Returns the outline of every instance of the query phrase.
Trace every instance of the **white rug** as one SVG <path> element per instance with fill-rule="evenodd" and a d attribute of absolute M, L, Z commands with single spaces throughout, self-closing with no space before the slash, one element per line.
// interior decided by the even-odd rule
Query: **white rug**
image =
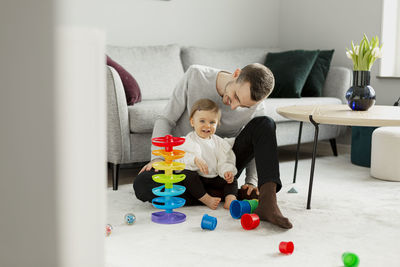
<path fill-rule="evenodd" d="M 142 203 L 135 198 L 131 185 L 124 185 L 117 191 L 108 190 L 108 221 L 114 228 L 112 234 L 106 238 L 106 261 L 108 267 L 137 266 L 305 266 L 343 266 L 340 255 L 346 251 L 355 252 L 360 258 L 360 266 L 400 266 L 400 183 L 382 181 L 370 177 L 369 169 L 352 165 L 348 154 L 337 157 L 317 157 L 311 210 L 305 210 L 306 204 L 310 166 L 310 160 L 303 160 L 299 163 L 297 183 L 293 186 L 299 191 L 298 195 L 286 193 L 293 185 L 292 181 L 294 161 L 280 163 L 281 178 L 284 185 L 278 196 L 278 201 L 283 214 L 289 217 L 294 226 L 291 230 L 286 231 L 263 221 L 257 229 L 249 231 L 244 230 L 240 224 L 240 220 L 234 220 L 221 204 L 217 210 L 211 210 L 204 206 L 192 207 L 184 207 L 176 210 L 187 214 L 187 222 L 175 225 L 162 225 L 151 222 L 151 213 L 158 210 L 152 207 L 150 203 Z M 219 223 L 214 231 L 202 230 L 200 226 L 201 218 L 206 213 L 217 218 Z M 281 241 L 293 241 L 295 248 L 293 254 L 288 256 L 279 253 L 278 246 Z M 124 215 L 129 212 L 134 213 L 137 219 L 136 223 L 130 226 L 124 223 Z"/>

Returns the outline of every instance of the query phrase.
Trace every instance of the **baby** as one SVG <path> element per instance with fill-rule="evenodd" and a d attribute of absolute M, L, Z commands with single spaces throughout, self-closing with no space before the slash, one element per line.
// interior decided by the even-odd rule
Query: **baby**
<path fill-rule="evenodd" d="M 186 169 L 183 173 L 187 175 L 183 182 L 186 187 L 187 192 L 212 209 L 216 209 L 221 200 L 219 196 L 224 197 L 225 202 L 224 208 L 229 209 L 231 202 L 236 199 L 237 191 L 237 181 L 235 177 L 237 170 L 235 166 L 235 155 L 230 144 L 225 140 L 215 134 L 221 115 L 218 105 L 214 102 L 208 99 L 200 99 L 193 104 L 190 115 L 190 124 L 195 130 L 186 135 L 186 139 L 185 143 L 177 148 L 185 151 L 186 153 L 184 157 L 178 161 L 186 164 Z M 212 192 L 212 196 L 206 192 Z"/>

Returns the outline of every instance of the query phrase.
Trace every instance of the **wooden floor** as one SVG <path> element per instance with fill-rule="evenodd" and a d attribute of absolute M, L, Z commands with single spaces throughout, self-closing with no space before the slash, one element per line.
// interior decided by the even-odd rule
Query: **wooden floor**
<path fill-rule="evenodd" d="M 145 163 L 140 164 L 136 164 L 135 166 L 124 167 L 120 169 L 119 181 L 119 185 L 132 184 L 133 178 L 137 175 L 141 168 Z M 296 145 L 289 145 L 291 146 L 278 147 L 279 159 L 280 162 L 291 161 L 295 161 L 296 151 Z M 318 143 L 317 156 L 328 156 L 333 155 L 329 142 L 322 141 Z M 300 159 L 306 159 L 312 157 L 312 143 L 301 144 L 300 155 Z M 337 144 L 338 154 L 350 154 L 350 145 L 343 145 Z M 108 187 L 112 187 L 112 173 L 110 169 L 108 169 Z"/>

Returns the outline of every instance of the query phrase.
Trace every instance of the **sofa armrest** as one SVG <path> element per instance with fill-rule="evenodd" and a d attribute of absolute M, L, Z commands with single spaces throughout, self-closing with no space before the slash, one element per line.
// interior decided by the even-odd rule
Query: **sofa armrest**
<path fill-rule="evenodd" d="M 343 67 L 331 67 L 328 73 L 323 89 L 322 96 L 329 97 L 335 97 L 341 99 L 343 103 L 347 103 L 345 96 L 346 91 L 350 88 L 351 84 L 351 70 L 347 68 Z"/>
<path fill-rule="evenodd" d="M 128 108 L 124 89 L 120 77 L 114 68 L 107 66 L 107 151 L 108 161 L 115 164 L 130 163 L 130 134 Z"/>

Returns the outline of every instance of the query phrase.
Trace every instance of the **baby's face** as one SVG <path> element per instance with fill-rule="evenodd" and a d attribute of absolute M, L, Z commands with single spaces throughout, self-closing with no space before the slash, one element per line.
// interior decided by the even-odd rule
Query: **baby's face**
<path fill-rule="evenodd" d="M 190 121 L 191 124 L 198 136 L 202 138 L 207 139 L 211 137 L 215 132 L 217 127 L 218 121 L 218 115 L 216 112 L 210 111 L 206 111 L 202 110 L 200 111 L 196 111 Z"/>

